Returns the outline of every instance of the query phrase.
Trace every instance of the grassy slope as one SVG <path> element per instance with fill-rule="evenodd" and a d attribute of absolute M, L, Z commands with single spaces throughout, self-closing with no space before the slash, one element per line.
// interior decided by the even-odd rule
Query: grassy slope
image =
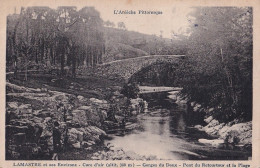
<path fill-rule="evenodd" d="M 31 75 L 29 76 L 27 81 L 22 80 L 23 77 L 19 77 L 18 79 L 14 79 L 13 77 L 9 76 L 7 78 L 10 82 L 16 84 L 27 87 L 34 88 L 45 88 L 49 89 L 77 95 L 81 95 L 85 97 L 91 98 L 92 97 L 102 99 L 106 99 L 111 93 L 112 92 L 117 91 L 119 86 L 120 87 L 122 86 L 124 81 L 107 79 L 105 78 L 97 77 L 93 75 L 86 75 L 78 77 L 75 79 L 67 77 L 62 79 L 57 77 L 45 74 L 40 75 L 39 74 L 35 75 Z"/>
<path fill-rule="evenodd" d="M 149 47 L 153 49 L 156 45 L 155 43 L 165 42 L 170 45 L 170 39 L 161 38 L 154 35 L 149 35 L 136 32 L 112 28 L 105 27 L 104 30 L 105 34 L 106 46 L 106 56 L 105 54 L 104 62 L 108 62 L 110 61 L 124 59 L 142 56 L 147 55 L 149 55 Z"/>

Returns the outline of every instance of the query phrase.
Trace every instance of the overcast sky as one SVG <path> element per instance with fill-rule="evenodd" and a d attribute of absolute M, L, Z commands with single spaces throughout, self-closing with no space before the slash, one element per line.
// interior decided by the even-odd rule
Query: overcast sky
<path fill-rule="evenodd" d="M 160 35 L 160 31 L 164 32 L 163 33 L 163 37 L 167 38 L 171 38 L 172 33 L 170 32 L 174 32 L 177 34 L 185 34 L 189 23 L 188 20 L 188 13 L 190 13 L 192 9 L 186 6 L 162 5 L 161 6 L 149 4 L 115 4 L 117 3 L 112 4 L 108 3 L 111 1 L 104 1 L 104 3 L 100 3 L 96 4 L 89 0 L 86 4 L 73 4 L 73 6 L 76 6 L 78 10 L 85 6 L 93 6 L 100 12 L 101 18 L 105 21 L 109 20 L 113 22 L 117 25 L 118 22 L 124 22 L 126 26 L 127 30 L 140 32 L 147 34 L 153 34 Z M 142 14 L 144 15 L 138 14 L 133 15 L 127 14 L 115 15 L 113 10 L 132 10 L 138 12 L 138 10 L 161 11 L 164 14 L 158 15 L 151 15 L 153 14 L 148 15 Z M 52 8 L 57 8 L 60 4 L 45 4 L 37 5 L 31 4 L 21 5 L 25 7 L 32 6 L 48 6 Z M 14 6 L 7 8 L 8 13 L 14 13 Z M 17 13 L 18 13 L 21 6 L 16 5 L 16 9 Z M 63 4 L 63 6 L 67 6 L 67 5 L 71 6 L 71 4 Z"/>

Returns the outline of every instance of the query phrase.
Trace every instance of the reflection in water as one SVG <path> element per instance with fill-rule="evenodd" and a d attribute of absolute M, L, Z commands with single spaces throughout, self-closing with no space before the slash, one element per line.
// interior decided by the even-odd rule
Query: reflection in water
<path fill-rule="evenodd" d="M 188 159 L 224 159 L 220 157 L 226 156 L 223 153 L 219 154 L 219 157 L 211 156 L 205 156 L 208 155 L 212 155 L 212 151 L 213 149 L 216 153 L 216 149 L 197 143 L 199 138 L 210 138 L 203 132 L 201 132 L 191 127 L 197 124 L 203 124 L 198 122 L 204 121 L 202 115 L 196 115 L 196 113 L 188 111 L 186 106 L 178 106 L 169 99 L 167 99 L 167 93 L 153 94 L 147 94 L 141 97 L 148 101 L 149 106 L 148 113 L 137 115 L 137 122 L 141 127 L 142 129 L 135 130 L 123 136 L 118 136 L 114 135 L 112 140 L 108 140 L 116 147 L 120 147 L 127 151 L 133 151 L 138 154 L 147 156 L 152 155 L 156 155 L 158 159 L 169 159 L 173 160 Z M 230 155 L 230 151 L 228 151 L 226 155 Z M 242 154 L 237 154 L 240 156 Z"/>
<path fill-rule="evenodd" d="M 179 120 L 177 122 L 177 128 L 176 129 L 178 133 L 186 131 L 185 130 L 185 126 L 186 126 L 184 122 L 183 115 L 180 115 Z"/>

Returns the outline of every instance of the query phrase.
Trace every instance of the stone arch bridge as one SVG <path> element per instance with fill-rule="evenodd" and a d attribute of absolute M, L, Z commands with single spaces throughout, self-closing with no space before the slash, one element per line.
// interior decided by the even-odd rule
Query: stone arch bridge
<path fill-rule="evenodd" d="M 148 55 L 150 56 L 145 56 L 133 58 L 118 60 L 102 64 L 97 67 L 97 69 L 96 73 L 107 76 L 118 76 L 124 78 L 127 82 L 130 78 L 130 77 L 139 71 L 143 68 L 153 64 L 157 62 L 178 62 L 178 60 L 182 59 L 186 56 L 184 55 Z"/>

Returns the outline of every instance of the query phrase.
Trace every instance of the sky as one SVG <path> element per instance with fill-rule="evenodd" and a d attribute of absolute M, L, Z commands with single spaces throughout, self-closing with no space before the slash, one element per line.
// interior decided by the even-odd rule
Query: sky
<path fill-rule="evenodd" d="M 189 25 L 188 18 L 188 13 L 192 10 L 189 8 L 181 8 L 171 7 L 173 8 L 153 9 L 156 11 L 161 11 L 164 13 L 161 15 L 142 15 L 138 14 L 134 15 L 116 15 L 112 14 L 113 9 L 110 9 L 110 11 L 105 13 L 106 12 L 100 12 L 102 19 L 106 21 L 107 20 L 113 21 L 115 23 L 122 21 L 124 22 L 128 30 L 131 30 L 147 34 L 153 34 L 160 35 L 162 30 L 162 33 L 163 37 L 167 38 L 171 38 L 172 32 L 176 33 L 177 34 L 185 34 L 187 29 Z M 149 10 L 149 8 L 147 9 L 141 9 L 144 10 Z M 138 9 L 135 11 L 138 12 Z M 121 10 L 125 10 L 124 8 Z"/>
<path fill-rule="evenodd" d="M 110 1 L 103 1 L 103 3 L 95 3 L 92 1 L 87 1 L 87 3 L 82 3 L 78 4 L 74 1 L 76 3 L 70 4 L 63 4 L 63 6 L 72 6 L 70 5 L 76 6 L 78 10 L 85 6 L 94 6 L 100 13 L 101 18 L 105 21 L 109 20 L 115 23 L 116 26 L 118 22 L 124 22 L 128 31 L 134 31 L 146 34 L 154 34 L 159 36 L 162 33 L 163 38 L 172 38 L 173 33 L 178 34 L 187 35 L 187 29 L 189 25 L 188 19 L 189 21 L 188 14 L 193 10 L 189 6 L 164 5 L 144 4 L 134 4 L 130 2 L 130 4 L 124 3 L 115 3 L 111 4 Z M 47 6 L 51 8 L 56 8 L 61 5 L 57 3 L 47 4 L 41 3 L 43 4 L 27 4 L 12 6 L 7 9 L 9 14 L 14 13 L 15 7 L 18 14 L 21 6 L 25 7 L 32 6 Z M 163 13 L 160 15 L 153 15 L 137 14 L 133 15 L 129 14 L 114 14 L 114 10 L 120 10 L 124 11 L 126 10 L 130 11 L 130 10 L 138 12 L 138 10 L 151 11 L 160 11 Z"/>

